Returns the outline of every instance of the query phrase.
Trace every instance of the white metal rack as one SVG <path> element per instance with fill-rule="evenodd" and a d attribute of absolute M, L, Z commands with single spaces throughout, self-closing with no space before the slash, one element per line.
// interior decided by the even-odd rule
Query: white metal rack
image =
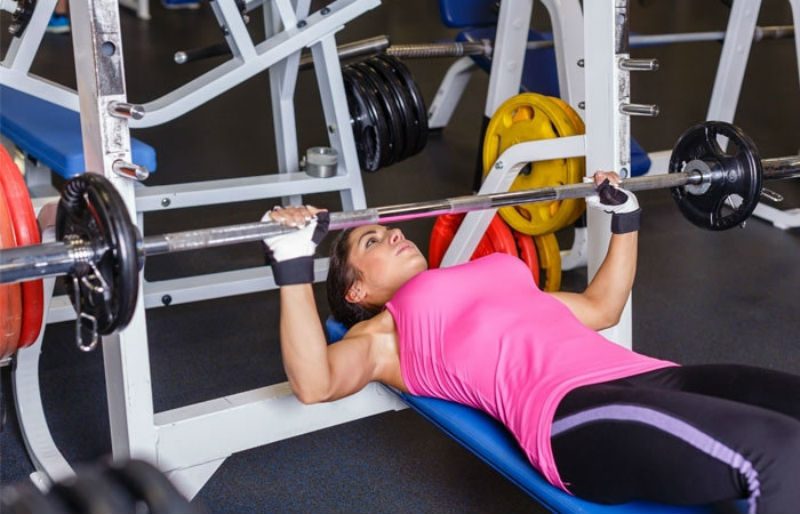
<path fill-rule="evenodd" d="M 228 27 L 228 40 L 233 58 L 157 100 L 145 104 L 146 116 L 140 123 L 107 115 L 109 102 L 127 102 L 118 6 L 113 0 L 71 0 L 78 93 L 28 73 L 55 1 L 42 1 L 23 37 L 14 40 L 0 69 L 0 83 L 80 112 L 87 170 L 103 172 L 120 191 L 132 215 L 140 220 L 142 212 L 279 197 L 286 203 L 300 203 L 304 194 L 338 190 L 344 210 L 366 208 L 365 199 L 334 36 L 346 23 L 379 4 L 378 0 L 338 0 L 309 15 L 311 0 L 274 0 L 265 7 L 266 41 L 254 45 L 232 0 L 214 1 L 214 11 L 221 23 Z M 145 307 L 158 305 L 156 299 L 168 293 L 175 304 L 276 288 L 269 268 L 257 268 L 146 284 L 140 294 L 135 316 L 125 331 L 104 339 L 104 362 L 114 458 L 140 457 L 156 463 L 191 498 L 227 457 L 236 452 L 388 410 L 405 408 L 394 395 L 374 385 L 340 402 L 310 407 L 300 405 L 285 383 L 157 413 L 153 409 L 145 313 Z M 147 188 L 113 174 L 111 163 L 118 160 L 130 161 L 129 126 L 150 126 L 171 120 L 269 68 L 279 174 Z M 13 381 L 23 438 L 38 471 L 33 478 L 40 485 L 72 475 L 72 470 L 56 446 L 47 424 L 39 390 L 38 365 L 42 335 L 34 346 L 17 353 Z M 311 47 L 330 144 L 339 153 L 338 174 L 332 178 L 312 178 L 298 171 L 297 137 L 293 103 L 300 51 Z M 46 281 L 48 322 L 74 318 L 64 297 L 51 300 L 54 281 Z M 52 209 L 44 207 L 45 199 L 37 201 L 43 226 L 52 222 Z M 327 273 L 327 259 L 317 259 L 314 276 L 319 280 Z M 226 438 L 212 437 L 225 432 Z"/>
<path fill-rule="evenodd" d="M 706 119 L 733 122 L 753 40 L 762 0 L 742 0 L 733 3 L 725 33 L 724 42 L 709 103 Z M 576 109 L 580 108 L 584 82 L 575 68 L 577 61 L 574 57 L 582 52 L 584 31 L 580 6 L 578 0 L 542 0 L 551 18 L 558 75 L 562 97 Z M 429 125 L 433 128 L 442 128 L 446 126 L 476 66 L 471 57 L 464 57 L 455 62 L 446 72 L 429 110 Z M 779 228 L 784 229 L 800 226 L 800 208 L 783 210 L 761 203 L 755 210 L 754 215 L 769 221 Z M 671 150 L 649 152 L 652 163 L 650 174 L 667 173 Z M 520 85 L 513 72 L 496 66 L 493 61 L 490 84 L 500 81 L 509 81 L 509 87 Z M 496 91 L 509 89 L 504 86 L 490 85 L 487 101 L 487 116 L 494 114 L 488 107 L 501 105 L 492 101 L 497 95 Z M 789 0 L 795 27 L 800 26 L 800 0 Z M 795 37 L 796 56 L 800 65 L 800 38 Z M 521 38 L 514 40 L 517 55 L 525 43 Z M 580 248 L 573 247 L 573 252 L 581 252 Z M 522 12 L 518 19 L 525 19 Z M 503 41 L 509 42 L 504 34 Z M 508 23 L 501 19 L 499 23 Z"/>

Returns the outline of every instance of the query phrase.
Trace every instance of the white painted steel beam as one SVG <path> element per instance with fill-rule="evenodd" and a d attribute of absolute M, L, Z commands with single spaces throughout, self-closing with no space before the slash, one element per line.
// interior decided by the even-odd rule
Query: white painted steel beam
<path fill-rule="evenodd" d="M 405 405 L 396 394 L 377 383 L 370 383 L 359 393 L 334 402 L 304 405 L 296 399 L 287 383 L 281 383 L 156 414 L 155 421 L 158 427 L 158 466 L 167 471 L 201 464 L 245 450 L 388 411 L 404 409 Z"/>
<path fill-rule="evenodd" d="M 126 102 L 123 48 L 117 0 L 70 0 L 70 6 L 72 35 L 80 109 L 84 153 L 87 170 L 102 173 L 118 190 L 132 219 L 136 219 L 134 184 L 131 180 L 116 175 L 111 166 L 117 160 L 131 162 L 130 138 L 127 120 L 109 115 L 108 107 L 113 102 Z M 113 457 L 117 460 L 135 458 L 154 459 L 155 435 L 149 356 L 147 344 L 147 332 L 142 291 L 140 284 L 135 314 L 125 330 L 103 338 L 103 353 Z"/>
<path fill-rule="evenodd" d="M 161 97 L 143 104 L 146 114 L 142 120 L 130 120 L 130 128 L 141 128 L 159 125 L 175 119 L 205 103 L 308 46 L 339 30 L 348 22 L 379 5 L 380 0 L 336 0 L 325 7 L 330 10 L 324 15 L 319 11 L 313 13 L 304 20 L 306 24 L 301 28 L 291 27 L 255 46 L 252 57 L 246 50 L 241 58 L 233 58 Z M 0 84 L 20 90 L 74 111 L 79 111 L 78 96 L 74 91 L 22 70 L 2 67 L 0 71 Z M 235 16 L 241 18 L 237 10 Z"/>
<path fill-rule="evenodd" d="M 527 163 L 538 161 L 580 156 L 585 155 L 585 139 L 583 135 L 518 143 L 505 150 L 495 162 L 489 174 L 485 176 L 479 194 L 487 194 L 508 191 L 519 172 Z M 468 212 L 445 253 L 442 263 L 443 268 L 468 261 L 489 225 L 497 209 Z"/>
<path fill-rule="evenodd" d="M 597 0 L 584 3 L 585 79 L 591 86 L 586 89 L 586 106 L 584 118 L 586 122 L 586 173 L 591 176 L 595 170 L 615 170 L 630 169 L 630 158 L 629 141 L 630 137 L 628 117 L 619 112 L 620 105 L 629 101 L 629 85 L 627 73 L 618 67 L 618 59 L 627 57 L 627 43 L 618 47 L 620 25 L 616 17 L 623 12 L 627 17 L 627 0 Z M 590 208 L 587 213 L 588 243 L 587 253 L 589 282 L 593 278 L 606 256 L 610 238 L 610 215 Z M 632 348 L 631 302 L 629 297 L 618 325 L 603 332 L 606 337 L 627 348 Z"/>
<path fill-rule="evenodd" d="M 504 101 L 518 93 L 522 76 L 531 17 L 533 8 L 533 0 L 503 0 L 500 4 L 496 34 L 493 51 L 489 85 L 484 113 L 487 118 L 491 117 L 497 109 Z"/>

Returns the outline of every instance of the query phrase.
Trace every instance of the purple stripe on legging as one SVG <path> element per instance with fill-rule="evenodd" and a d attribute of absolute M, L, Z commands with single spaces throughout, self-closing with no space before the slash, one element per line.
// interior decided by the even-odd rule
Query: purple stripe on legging
<path fill-rule="evenodd" d="M 551 433 L 553 437 L 579 426 L 590 422 L 611 420 L 618 421 L 632 421 L 649 425 L 668 433 L 680 439 L 708 455 L 729 465 L 742 474 L 746 479 L 750 495 L 748 499 L 749 505 L 749 514 L 757 513 L 757 500 L 760 495 L 760 484 L 757 471 L 753 467 L 752 463 L 739 453 L 687 423 L 681 420 L 649 408 L 627 405 L 611 405 L 586 410 L 563 418 L 553 423 Z"/>

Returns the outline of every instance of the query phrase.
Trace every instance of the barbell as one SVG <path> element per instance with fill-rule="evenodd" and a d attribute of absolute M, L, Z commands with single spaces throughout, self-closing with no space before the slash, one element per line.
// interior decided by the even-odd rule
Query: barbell
<path fill-rule="evenodd" d="M 139 287 L 139 273 L 147 256 L 224 246 L 256 241 L 295 229 L 272 222 L 257 222 L 155 235 L 142 238 L 129 216 L 123 200 L 112 184 L 100 174 L 86 173 L 67 182 L 59 202 L 56 217 L 56 242 L 4 249 L 0 250 L 0 285 L 63 275 L 68 276 L 67 286 L 80 326 L 93 334 L 93 340 L 125 327 L 133 316 Z M 762 181 L 800 177 L 800 156 L 761 160 L 753 141 L 739 128 L 725 122 L 704 122 L 689 129 L 679 138 L 673 150 L 667 174 L 623 179 L 622 187 L 634 191 L 670 188 L 681 212 L 692 224 L 711 230 L 724 230 L 741 224 L 752 214 L 762 193 Z M 592 182 L 489 194 L 469 195 L 443 199 L 330 213 L 330 230 L 339 230 L 372 223 L 392 223 L 441 215 L 491 209 L 527 203 L 588 197 L 596 192 Z M 727 138 L 726 151 L 719 145 L 718 138 Z"/>

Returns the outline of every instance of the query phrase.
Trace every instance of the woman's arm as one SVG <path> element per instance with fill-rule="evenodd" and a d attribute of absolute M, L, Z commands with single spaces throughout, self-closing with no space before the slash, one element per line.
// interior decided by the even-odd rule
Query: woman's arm
<path fill-rule="evenodd" d="M 337 343 L 329 346 L 326 342 L 310 283 L 282 287 L 280 291 L 281 300 L 280 315 L 280 337 L 284 368 L 293 391 L 300 401 L 307 404 L 336 400 L 359 391 L 378 376 L 378 361 L 375 357 L 369 334 L 351 335 Z"/>
<path fill-rule="evenodd" d="M 311 283 L 313 279 L 313 258 L 316 246 L 327 233 L 328 213 L 309 207 L 275 208 L 262 218 L 297 228 L 297 230 L 264 239 L 275 280 L 280 287 L 280 334 L 283 362 L 291 388 L 302 403 L 313 403 L 337 399 L 359 391 L 370 381 L 375 379 L 378 368 L 372 337 L 363 330 L 351 331 L 345 339 L 332 346 L 327 345 L 314 298 Z"/>
<path fill-rule="evenodd" d="M 616 173 L 597 172 L 594 177 L 598 194 L 586 199 L 588 206 L 612 213 L 612 235 L 606 257 L 586 290 L 581 294 L 558 292 L 552 295 L 567 306 L 580 321 L 587 326 L 596 330 L 608 328 L 617 324 L 631 291 L 636 271 L 638 247 L 638 235 L 640 212 L 638 201 L 633 193 L 617 188 L 620 180 Z"/>
<path fill-rule="evenodd" d="M 553 292 L 552 295 L 566 305 L 583 324 L 595 330 L 601 330 L 617 324 L 632 289 L 636 271 L 637 259 L 638 231 L 622 234 L 614 234 L 611 238 L 607 255 L 590 284 L 583 293 Z"/>

